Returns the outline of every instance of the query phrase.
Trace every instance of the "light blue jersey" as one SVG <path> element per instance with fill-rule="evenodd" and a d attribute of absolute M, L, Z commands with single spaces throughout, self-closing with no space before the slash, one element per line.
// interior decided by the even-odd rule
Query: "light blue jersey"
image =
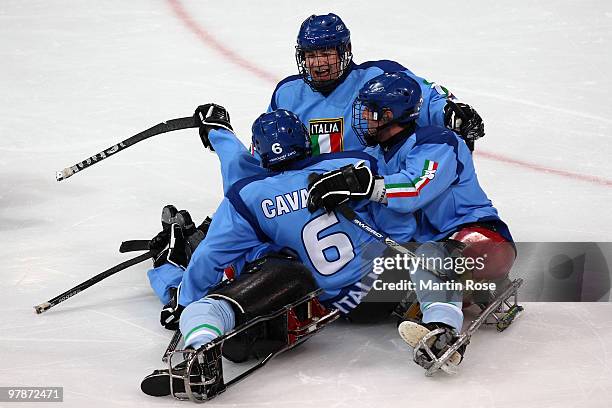
<path fill-rule="evenodd" d="M 261 165 L 258 158 L 254 157 L 233 132 L 223 129 L 211 129 L 208 136 L 213 147 L 220 160 L 224 194 L 239 180 L 244 178 L 269 173 Z"/>
<path fill-rule="evenodd" d="M 211 129 L 209 133 L 209 139 L 220 160 L 224 194 L 237 182 L 244 178 L 266 173 L 266 169 L 262 168 L 258 160 L 251 155 L 249 151 L 236 136 L 233 132 L 223 129 Z M 150 285 L 163 304 L 167 304 L 170 300 L 168 289 L 178 287 L 181 283 L 184 271 L 181 267 L 167 263 L 158 267 L 150 269 L 147 273 Z M 242 257 L 227 266 L 228 271 L 232 273 L 242 270 L 246 263 L 251 262 L 271 251 L 277 251 L 282 248 L 269 243 L 264 243 L 248 252 Z M 197 257 L 197 250 L 192 257 Z"/>
<path fill-rule="evenodd" d="M 184 274 L 178 303 L 185 306 L 203 297 L 222 280 L 224 267 L 232 264 L 263 243 L 269 243 L 292 249 L 312 272 L 319 287 L 324 290 L 321 300 L 337 296 L 343 289 L 354 284 L 372 271 L 370 250 L 382 252 L 382 245 L 368 234 L 334 212 L 327 214 L 321 210 L 311 214 L 307 208 L 307 196 L 308 176 L 312 173 L 321 173 L 363 160 L 376 172 L 376 160 L 362 152 L 346 152 L 328 155 L 322 155 L 293 163 L 287 172 L 271 172 L 239 181 L 230 188 L 216 213 L 206 237 L 197 248 Z M 388 220 L 393 238 L 406 241 L 412 238 L 416 227 L 414 219 L 403 216 L 404 222 L 397 224 L 395 216 L 385 216 L 384 212 L 389 210 L 380 205 L 366 201 L 352 202 L 357 214 L 373 226 L 379 226 L 373 219 Z"/>
<path fill-rule="evenodd" d="M 360 142 L 351 125 L 352 119 L 352 105 L 362 86 L 369 80 L 385 72 L 404 71 L 420 84 L 423 96 L 423 102 L 417 124 L 421 126 L 435 125 L 444 127 L 444 109 L 447 98 L 454 98 L 447 89 L 417 76 L 397 62 L 386 60 L 368 62 L 357 65 L 352 61 L 347 69 L 344 80 L 330 93 L 315 92 L 299 75 L 289 76 L 278 84 L 272 95 L 267 112 L 281 108 L 291 111 L 299 117 L 309 130 L 313 148 L 313 156 L 323 153 L 346 151 L 360 151 L 365 148 Z M 209 131 L 209 139 L 219 158 L 221 165 L 224 193 L 239 179 L 263 174 L 267 171 L 262 168 L 255 152 L 246 148 L 232 132 L 222 129 Z"/>
<path fill-rule="evenodd" d="M 480 186 L 476 174 L 471 154 L 466 144 L 453 132 L 445 128 L 434 126 L 418 128 L 415 133 L 396 136 L 392 145 L 386 148 L 379 146 L 365 150 L 378 159 L 379 174 L 384 175 L 388 208 L 400 213 L 415 214 L 419 225 L 415 239 L 421 242 L 439 240 L 449 236 L 465 224 L 483 222 L 493 225 L 500 234 L 512 242 L 512 238 L 507 227 L 500 219 L 496 210 Z"/>
<path fill-rule="evenodd" d="M 369 80 L 385 72 L 392 72 L 403 71 L 416 80 L 421 86 L 423 97 L 423 104 L 417 122 L 419 126 L 437 125 L 444 126 L 444 108 L 448 96 L 452 97 L 446 89 L 417 76 L 397 62 L 387 60 L 365 62 L 358 65 L 352 62 L 347 69 L 344 80 L 329 94 L 313 91 L 309 85 L 304 82 L 300 75 L 289 76 L 278 84 L 272 96 L 268 112 L 281 108 L 294 112 L 306 126 L 310 133 L 313 146 L 313 155 L 330 152 L 360 150 L 365 149 L 351 127 L 352 119 L 352 104 L 364 84 Z"/>

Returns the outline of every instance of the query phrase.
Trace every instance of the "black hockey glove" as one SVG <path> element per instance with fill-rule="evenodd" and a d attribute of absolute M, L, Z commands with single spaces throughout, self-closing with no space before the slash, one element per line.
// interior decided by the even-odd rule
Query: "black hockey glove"
<path fill-rule="evenodd" d="M 194 115 L 196 121 L 199 125 L 199 134 L 204 147 L 214 151 L 214 149 L 208 137 L 209 131 L 212 129 L 220 129 L 222 128 L 233 132 L 233 129 L 230 123 L 230 118 L 229 114 L 225 108 L 210 102 L 209 104 L 201 105 L 196 108 Z"/>
<path fill-rule="evenodd" d="M 183 306 L 178 303 L 178 299 L 180 291 L 180 288 L 169 288 L 168 291 L 171 298 L 169 303 L 164 306 L 160 314 L 160 322 L 162 326 L 169 330 L 177 330 L 179 326 L 180 317 L 184 308 Z"/>
<path fill-rule="evenodd" d="M 163 262 L 157 264 L 161 254 L 168 248 L 170 237 L 170 230 L 172 225 L 176 220 L 176 215 L 178 211 L 174 205 L 165 205 L 162 210 L 161 219 L 162 231 L 159 233 L 149 241 L 148 248 L 152 253 L 152 257 L 154 260 L 154 267 L 158 266 L 166 262 Z"/>
<path fill-rule="evenodd" d="M 196 228 L 189 214 L 186 210 L 181 210 L 176 213 L 173 219 L 173 223 L 166 229 L 162 230 L 159 234 L 150 241 L 149 246 L 150 250 L 155 254 L 154 261 L 154 267 L 158 267 L 166 263 L 170 263 L 181 268 L 186 269 L 193 253 L 199 244 L 205 237 L 212 220 L 208 216 L 201 225 Z"/>
<path fill-rule="evenodd" d="M 473 152 L 474 146 L 474 142 L 485 135 L 484 127 L 484 123 L 482 119 L 475 109 L 468 105 L 463 103 L 456 103 L 448 99 L 444 111 L 444 122 L 447 127 L 457 133 L 458 133 L 468 146 Z"/>
<path fill-rule="evenodd" d="M 312 173 L 309 178 L 308 195 L 308 208 L 311 213 L 320 208 L 330 212 L 339 205 L 350 199 L 370 199 L 375 189 L 376 180 L 371 171 L 362 161 L 354 165 L 348 165 L 336 170 L 331 171 L 321 174 Z"/>

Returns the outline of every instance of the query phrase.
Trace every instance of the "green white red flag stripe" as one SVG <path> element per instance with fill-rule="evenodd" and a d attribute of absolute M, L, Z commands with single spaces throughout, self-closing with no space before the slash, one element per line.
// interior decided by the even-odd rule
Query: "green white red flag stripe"
<path fill-rule="evenodd" d="M 435 177 L 435 173 L 438 167 L 438 163 L 430 160 L 426 160 L 421 175 L 410 183 L 401 183 L 387 184 L 385 185 L 387 198 L 392 198 L 411 197 L 418 196 L 420 190 L 424 187 Z"/>
<path fill-rule="evenodd" d="M 338 152 L 343 151 L 343 139 L 341 133 L 331 133 L 329 134 L 318 134 L 311 135 L 312 153 L 313 155 L 317 155 L 325 153 Z"/>

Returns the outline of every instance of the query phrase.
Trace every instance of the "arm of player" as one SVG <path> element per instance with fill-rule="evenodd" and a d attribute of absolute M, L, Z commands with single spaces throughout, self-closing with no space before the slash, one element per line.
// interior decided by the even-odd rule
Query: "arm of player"
<path fill-rule="evenodd" d="M 420 85 L 422 90 L 423 102 L 417 124 L 421 127 L 434 125 L 437 126 L 446 127 L 445 122 L 445 114 L 444 110 L 447 103 L 448 98 L 454 98 L 453 94 L 446 88 L 434 82 L 429 82 L 423 78 L 417 77 L 411 74 Z"/>
<path fill-rule="evenodd" d="M 367 206 L 368 211 L 376 226 L 393 240 L 400 243 L 404 243 L 413 240 L 417 229 L 417 224 L 414 215 L 410 213 L 401 213 L 391 209 L 386 205 L 377 203 L 373 203 Z"/>
<path fill-rule="evenodd" d="M 387 202 L 387 206 L 394 211 L 404 213 L 411 213 L 425 206 L 448 188 L 457 179 L 457 158 L 452 146 L 445 144 L 424 144 L 416 148 L 406 157 L 403 169 L 397 173 L 384 176 Z"/>
<path fill-rule="evenodd" d="M 169 263 L 165 263 L 162 265 L 148 270 L 147 275 L 151 286 L 153 290 L 163 304 L 166 304 L 170 302 L 170 298 L 169 289 L 178 287 L 182 279 L 184 271 L 183 269 L 175 265 Z"/>
<path fill-rule="evenodd" d="M 248 177 L 260 174 L 266 170 L 260 166 L 258 158 L 254 157 L 233 132 L 224 129 L 210 130 L 208 137 L 211 143 L 220 160 L 224 194 L 239 180 Z"/>
<path fill-rule="evenodd" d="M 254 248 L 262 244 L 251 226 L 234 208 L 230 201 L 226 197 L 221 203 L 216 212 L 205 239 L 196 249 L 184 274 L 179 299 L 179 304 L 185 306 L 205 296 L 209 290 L 218 284 L 223 278 L 224 269 L 237 261 L 240 261 Z"/>
<path fill-rule="evenodd" d="M 482 118 L 474 108 L 467 104 L 459 102 L 455 96 L 446 88 L 440 85 L 415 76 L 414 78 L 419 82 L 422 92 L 423 102 L 417 124 L 421 127 L 432 125 L 443 127 L 450 129 L 457 133 L 466 143 L 472 152 L 474 149 L 474 142 L 485 135 L 484 123 Z"/>

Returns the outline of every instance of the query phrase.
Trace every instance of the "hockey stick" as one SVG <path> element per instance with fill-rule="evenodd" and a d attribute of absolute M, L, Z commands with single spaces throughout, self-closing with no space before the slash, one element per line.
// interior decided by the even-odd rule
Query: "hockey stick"
<path fill-rule="evenodd" d="M 149 248 L 149 240 L 130 240 L 126 241 L 123 241 L 120 246 L 119 251 L 121 253 L 148 250 Z"/>
<path fill-rule="evenodd" d="M 419 258 L 416 254 L 398 243 L 389 237 L 383 234 L 375 229 L 359 217 L 352 208 L 345 204 L 341 204 L 336 208 L 346 219 L 359 228 L 364 231 L 389 248 L 403 255 L 413 258 Z M 424 265 L 420 265 L 420 267 L 430 272 L 446 282 L 449 278 L 446 274 L 435 269 L 433 269 Z"/>
<path fill-rule="evenodd" d="M 162 362 L 164 363 L 168 363 L 169 356 L 175 351 L 182 337 L 182 334 L 180 330 L 176 330 L 162 357 Z"/>
<path fill-rule="evenodd" d="M 152 252 L 147 252 L 136 257 L 126 261 L 106 270 L 69 290 L 51 299 L 34 307 L 37 314 L 40 314 L 86 289 L 114 274 L 131 266 L 135 265 L 148 259 L 152 256 Z"/>
<path fill-rule="evenodd" d="M 86 168 L 107 158 L 108 157 L 137 143 L 153 136 L 172 131 L 191 128 L 199 127 L 192 116 L 175 119 L 172 119 L 158 124 L 108 148 L 72 166 L 57 172 L 56 177 L 57 181 L 61 181 Z"/>

